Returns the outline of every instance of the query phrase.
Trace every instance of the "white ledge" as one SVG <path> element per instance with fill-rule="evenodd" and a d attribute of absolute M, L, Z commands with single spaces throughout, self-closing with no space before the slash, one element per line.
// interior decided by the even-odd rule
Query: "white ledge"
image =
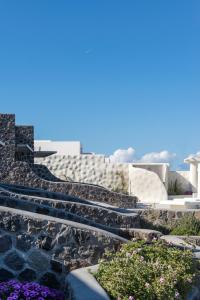
<path fill-rule="evenodd" d="M 69 274 L 66 278 L 66 284 L 70 294 L 69 299 L 72 300 L 111 300 L 105 291 L 99 284 L 94 277 L 90 272 L 96 272 L 98 267 L 98 265 L 95 266 L 78 269 L 69 273 Z"/>

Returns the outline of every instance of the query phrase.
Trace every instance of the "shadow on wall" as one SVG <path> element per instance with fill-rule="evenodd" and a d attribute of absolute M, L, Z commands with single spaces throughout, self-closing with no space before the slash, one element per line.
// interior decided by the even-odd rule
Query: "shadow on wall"
<path fill-rule="evenodd" d="M 193 188 L 189 180 L 189 172 L 187 171 L 170 171 L 169 174 L 169 180 L 168 191 L 169 195 L 192 195 L 193 189 Z"/>

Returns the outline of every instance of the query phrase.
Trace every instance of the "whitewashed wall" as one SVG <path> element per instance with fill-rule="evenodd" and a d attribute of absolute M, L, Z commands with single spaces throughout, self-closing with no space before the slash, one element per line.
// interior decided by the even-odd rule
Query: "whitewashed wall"
<path fill-rule="evenodd" d="M 109 189 L 114 190 L 128 192 L 128 184 L 129 180 L 128 169 L 128 164 L 119 164 L 106 162 L 105 156 L 101 155 L 94 155 L 64 156 L 54 155 L 49 157 L 40 159 L 35 159 L 35 163 L 40 163 L 46 165 L 53 174 L 58 177 L 65 180 L 69 179 L 73 181 L 89 183 L 101 185 Z"/>
<path fill-rule="evenodd" d="M 47 166 L 54 175 L 62 179 L 95 184 L 103 186 L 111 190 L 122 192 L 128 192 L 138 197 L 139 201 L 151 202 L 155 203 L 167 199 L 167 182 L 175 182 L 177 179 L 184 192 L 190 191 L 191 189 L 189 178 L 189 171 L 168 171 L 168 166 L 165 164 L 156 165 L 152 164 L 145 164 L 141 165 L 135 164 L 122 164 L 112 163 L 107 160 L 105 156 L 101 155 L 67 155 L 69 156 L 61 155 L 54 155 L 49 157 L 40 159 L 35 159 L 35 163 L 40 163 Z"/>
<path fill-rule="evenodd" d="M 152 171 L 142 168 L 136 168 L 131 165 L 129 165 L 129 193 L 137 196 L 140 201 L 150 203 L 158 203 L 161 201 L 167 200 L 168 198 L 167 191 L 165 186 L 158 174 Z"/>
<path fill-rule="evenodd" d="M 171 182 L 175 182 L 177 180 L 178 183 L 183 191 L 183 193 L 193 190 L 192 189 L 190 182 L 189 175 L 190 175 L 189 171 L 169 171 L 168 174 L 168 179 L 169 185 Z"/>

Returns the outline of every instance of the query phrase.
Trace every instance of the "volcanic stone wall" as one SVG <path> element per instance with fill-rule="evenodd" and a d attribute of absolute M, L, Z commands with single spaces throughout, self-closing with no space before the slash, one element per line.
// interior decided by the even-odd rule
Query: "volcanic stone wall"
<path fill-rule="evenodd" d="M 36 280 L 42 284 L 57 288 L 63 289 L 66 274 L 71 270 L 81 267 L 96 264 L 106 250 L 116 251 L 121 244 L 127 240 L 98 229 L 68 221 L 56 219 L 51 217 L 34 214 L 13 209 L 0 207 L 0 281 L 14 278 L 18 278 L 23 281 Z"/>
<path fill-rule="evenodd" d="M 13 162 L 15 158 L 15 115 L 9 114 L 11 115 L 4 114 L 0 114 L 0 141 L 1 141 L 6 144 L 4 146 L 0 146 L 0 163 L 1 167 L 3 165 L 5 166 Z"/>
<path fill-rule="evenodd" d="M 33 126 L 15 126 L 15 141 L 16 145 L 19 144 L 28 145 L 33 151 L 29 151 L 25 153 L 16 153 L 16 157 L 15 155 L 16 160 L 20 161 L 24 161 L 30 163 L 34 163 L 34 128 Z"/>
<path fill-rule="evenodd" d="M 75 196 L 80 198 L 94 201 L 107 203 L 115 206 L 127 208 L 131 208 L 135 207 L 137 201 L 136 197 L 126 195 L 113 192 L 99 186 L 70 182 L 54 182 L 45 180 L 37 176 L 31 168 L 29 164 L 21 162 L 16 162 L 10 165 L 10 170 L 5 177 L 3 172 L 1 179 L 2 183 L 14 184 L 18 184 L 23 185 L 29 187 L 39 188 L 53 192 L 58 192 L 64 194 Z"/>
<path fill-rule="evenodd" d="M 33 148 L 33 135 L 34 131 L 32 126 L 15 126 L 15 115 L 0 114 L 0 140 L 6 144 L 0 147 L 0 180 L 4 183 L 23 185 L 29 187 L 40 188 L 54 192 L 59 192 L 64 194 L 76 196 L 80 198 L 107 203 L 121 207 L 134 207 L 136 202 L 136 198 L 112 192 L 102 187 L 89 184 L 84 184 L 72 182 L 63 182 L 54 176 L 46 169 L 46 175 L 45 172 L 45 167 L 35 166 L 33 163 L 33 153 L 28 151 L 25 155 L 22 151 L 17 151 L 16 145 L 21 144 L 26 145 L 26 144 Z"/>

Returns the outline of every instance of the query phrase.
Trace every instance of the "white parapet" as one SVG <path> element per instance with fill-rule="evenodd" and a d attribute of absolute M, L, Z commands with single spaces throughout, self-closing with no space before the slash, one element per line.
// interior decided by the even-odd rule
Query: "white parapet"
<path fill-rule="evenodd" d="M 182 197 L 184 198 L 175 198 L 171 200 L 161 201 L 157 206 L 157 208 L 164 209 L 199 209 L 200 207 L 200 198 L 186 198 Z"/>
<path fill-rule="evenodd" d="M 130 164 L 129 167 L 129 193 L 136 196 L 140 202 L 153 203 L 158 203 L 161 201 L 167 200 L 168 196 L 166 188 L 164 184 L 158 175 L 158 174 L 152 171 L 148 170 L 138 167 L 134 167 L 134 166 Z"/>

